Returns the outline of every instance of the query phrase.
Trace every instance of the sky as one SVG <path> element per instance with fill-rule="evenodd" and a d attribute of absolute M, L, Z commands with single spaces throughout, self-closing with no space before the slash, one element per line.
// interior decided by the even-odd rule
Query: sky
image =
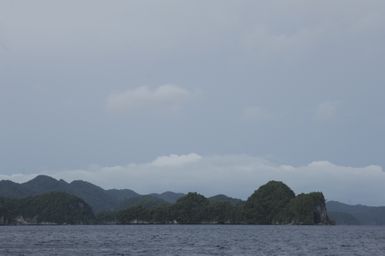
<path fill-rule="evenodd" d="M 236 197 L 245 198 L 266 181 L 273 179 L 284 181 L 297 192 L 323 191 L 327 199 L 356 204 L 385 205 L 385 157 L 385 2 L 381 0 L 304 0 L 258 1 L 254 0 L 226 1 L 135 0 L 131 1 L 68 0 L 64 1 L 38 0 L 0 0 L 0 178 L 23 182 L 37 174 L 46 174 L 67 180 L 84 179 L 106 188 L 131 188 L 143 193 L 171 190 L 180 192 L 197 191 L 207 195 L 223 193 Z"/>

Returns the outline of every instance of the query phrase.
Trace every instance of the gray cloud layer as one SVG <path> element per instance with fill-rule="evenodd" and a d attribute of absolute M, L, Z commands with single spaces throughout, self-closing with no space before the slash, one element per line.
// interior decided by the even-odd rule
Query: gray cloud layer
<path fill-rule="evenodd" d="M 203 155 L 253 155 L 300 167 L 321 158 L 340 166 L 384 166 L 385 140 L 384 98 L 385 34 L 385 2 L 381 0 L 319 0 L 265 1 L 245 0 L 237 1 L 117 0 L 51 1 L 47 0 L 19 1 L 3 0 L 0 5 L 0 41 L 6 48 L 0 46 L 0 168 L 1 174 L 48 172 L 60 169 L 73 169 L 94 164 L 102 166 L 119 166 L 129 162 L 148 162 L 160 155 L 167 155 L 171 152 L 199 152 Z"/>
<path fill-rule="evenodd" d="M 108 110 L 115 112 L 132 112 L 143 111 L 143 110 L 164 108 L 168 110 L 176 109 L 190 97 L 191 93 L 187 90 L 178 86 L 174 85 L 163 85 L 152 89 L 146 86 L 142 86 L 122 92 L 109 95 L 106 106 Z"/>

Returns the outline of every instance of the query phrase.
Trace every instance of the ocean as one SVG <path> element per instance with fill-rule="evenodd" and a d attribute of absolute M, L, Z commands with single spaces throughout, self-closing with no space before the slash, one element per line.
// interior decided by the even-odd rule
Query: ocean
<path fill-rule="evenodd" d="M 144 255 L 179 255 L 183 256 L 198 255 L 249 255 L 258 256 L 309 255 L 313 256 L 362 255 L 378 256 L 385 255 L 385 227 L 377 226 L 268 226 L 246 225 L 110 225 L 104 226 L 0 226 L 0 256 L 13 255 L 17 256 L 26 255 L 30 256 L 53 255 Z"/>

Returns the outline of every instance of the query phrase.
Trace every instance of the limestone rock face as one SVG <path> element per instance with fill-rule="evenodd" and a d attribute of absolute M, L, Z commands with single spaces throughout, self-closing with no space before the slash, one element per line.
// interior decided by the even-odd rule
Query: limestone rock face
<path fill-rule="evenodd" d="M 292 224 L 307 225 L 317 225 L 315 224 L 328 225 L 333 223 L 329 218 L 327 212 L 326 206 L 325 199 L 322 193 L 318 192 L 311 193 L 305 194 L 300 194 L 290 201 L 287 211 L 287 217 L 286 221 Z"/>
<path fill-rule="evenodd" d="M 329 219 L 327 211 L 326 206 L 327 205 L 323 204 L 315 207 L 315 224 L 322 224 L 326 225 L 331 224 L 331 220 Z"/>

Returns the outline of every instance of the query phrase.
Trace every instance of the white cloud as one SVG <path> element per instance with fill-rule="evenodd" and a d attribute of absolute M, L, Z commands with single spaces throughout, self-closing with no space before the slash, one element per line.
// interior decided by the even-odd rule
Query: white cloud
<path fill-rule="evenodd" d="M 250 121 L 262 121 L 267 120 L 271 118 L 271 114 L 269 112 L 262 108 L 258 106 L 248 106 L 242 110 L 241 117 L 243 120 Z"/>
<path fill-rule="evenodd" d="M 106 188 L 130 188 L 142 193 L 159 192 L 169 190 L 181 192 L 197 191 L 208 196 L 220 193 L 224 193 L 234 197 L 247 198 L 256 188 L 270 180 L 280 180 L 288 184 L 296 193 L 316 191 L 322 191 L 328 200 L 337 200 L 349 203 L 359 203 L 373 205 L 385 205 L 385 186 L 385 173 L 380 166 L 353 167 L 337 165 L 326 161 L 313 162 L 307 165 L 300 166 L 282 165 L 256 157 L 244 155 L 202 156 L 195 154 L 175 155 L 160 157 L 148 163 L 136 164 L 129 164 L 125 166 L 97 167 L 80 170 L 71 170 L 45 174 L 70 181 L 77 179 L 83 179 Z M 0 179 L 11 179 L 19 182 L 29 180 L 33 175 L 26 175 L 21 174 L 9 176 L 0 174 Z"/>
<path fill-rule="evenodd" d="M 113 112 L 128 112 L 146 109 L 147 110 L 155 110 L 160 108 L 173 109 L 177 108 L 183 103 L 191 96 L 191 92 L 181 87 L 174 85 L 163 85 L 156 88 L 152 88 L 145 86 L 141 86 L 133 89 L 129 89 L 125 91 L 118 93 L 114 93 L 110 95 L 107 99 L 106 105 L 107 109 Z"/>
<path fill-rule="evenodd" d="M 152 165 L 160 167 L 170 167 L 174 166 L 178 167 L 191 163 L 199 161 L 202 157 L 200 155 L 193 153 L 186 155 L 180 155 L 172 154 L 168 156 L 161 156 L 155 159 L 152 163 Z"/>
<path fill-rule="evenodd" d="M 338 111 L 338 105 L 340 105 L 336 102 L 322 102 L 317 108 L 315 114 L 315 119 L 319 121 L 328 121 L 333 120 L 337 117 Z"/>

